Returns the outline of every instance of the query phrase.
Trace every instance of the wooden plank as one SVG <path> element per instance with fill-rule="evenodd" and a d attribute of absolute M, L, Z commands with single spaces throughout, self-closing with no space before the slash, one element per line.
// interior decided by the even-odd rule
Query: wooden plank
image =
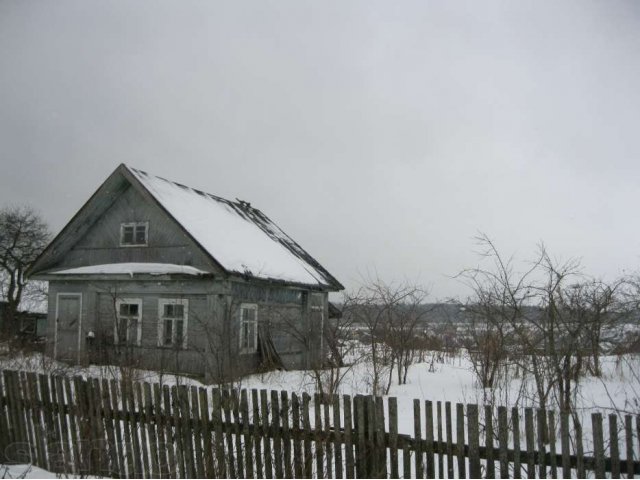
<path fill-rule="evenodd" d="M 464 449 L 465 451 L 465 436 L 464 413 L 464 406 L 460 403 L 456 403 L 456 421 L 457 429 L 456 427 L 457 443 L 457 478 L 466 478 L 466 459 Z"/>
<path fill-rule="evenodd" d="M 115 431 L 115 425 L 119 421 L 114 419 L 109 384 L 108 380 L 106 378 L 101 380 L 102 384 L 101 392 L 102 402 L 102 408 L 104 412 L 104 419 L 105 431 L 107 439 L 109 464 L 109 477 L 116 478 L 120 477 L 121 471 L 119 464 L 120 456 L 118 455 Z"/>
<path fill-rule="evenodd" d="M 388 418 L 389 440 L 391 471 L 391 478 L 399 478 L 398 447 L 398 420 L 397 399 L 391 396 L 388 400 Z"/>
<path fill-rule="evenodd" d="M 26 463 L 29 461 L 28 456 L 28 452 L 21 447 L 26 444 L 28 439 L 26 433 L 23 415 L 24 410 L 21 404 L 22 402 L 20 388 L 17 381 L 17 372 L 10 370 L 5 370 L 5 390 L 8 394 L 7 399 L 11 413 L 10 417 L 12 425 L 13 437 L 13 441 L 10 445 L 9 455 L 11 462 L 22 463 Z M 52 471 L 60 471 L 57 462 L 57 456 L 55 450 L 55 435 L 53 435 L 53 421 L 48 424 L 47 433 L 47 443 L 49 447 L 48 459 L 49 469 Z M 52 418 L 51 406 L 48 398 L 45 413 L 45 418 Z"/>
<path fill-rule="evenodd" d="M 18 422 L 16 417 L 15 394 L 11 384 L 11 370 L 3 370 L 4 389 L 6 402 L 7 420 L 7 447 L 19 443 L 17 427 Z M 19 460 L 15 458 L 13 453 L 8 453 L 7 455 L 10 461 L 14 461 Z M 11 447 L 10 451 L 14 449 Z"/>
<path fill-rule="evenodd" d="M 403 479 L 409 479 L 414 478 L 411 471 L 411 451 L 409 446 L 407 442 L 403 442 L 402 453 L 403 451 Z"/>
<path fill-rule="evenodd" d="M 369 478 L 374 478 L 378 468 L 378 460 L 375 448 L 375 415 L 374 396 L 366 396 L 364 401 L 366 422 L 365 426 L 367 450 L 367 465 L 368 467 L 367 474 Z"/>
<path fill-rule="evenodd" d="M 582 434 L 582 425 L 578 420 L 574 418 L 575 443 L 576 445 L 576 460 L 577 478 L 586 478 L 585 464 L 584 459 L 584 455 Z"/>
<path fill-rule="evenodd" d="M 255 454 L 254 456 L 256 469 L 256 478 L 264 478 L 263 469 L 262 446 L 261 436 L 260 432 L 262 431 L 260 412 L 260 406 L 258 392 L 256 389 L 252 389 L 252 402 L 254 434 L 254 442 L 253 442 Z"/>
<path fill-rule="evenodd" d="M 469 447 L 469 473 L 471 478 L 481 478 L 481 469 L 479 445 L 479 417 L 478 406 L 474 404 L 469 404 L 467 407 L 467 424 Z M 428 478 L 434 478 L 432 475 Z"/>
<path fill-rule="evenodd" d="M 313 461 L 311 439 L 311 428 L 309 411 L 311 396 L 305 392 L 302 396 L 302 420 L 304 436 L 304 474 L 305 478 L 312 478 Z"/>
<path fill-rule="evenodd" d="M 385 442 L 385 431 L 384 406 L 382 397 L 375 397 L 375 433 L 376 441 L 377 477 L 386 479 L 388 475 L 388 461 Z"/>
<path fill-rule="evenodd" d="M 37 453 L 35 427 L 33 420 L 32 412 L 37 408 L 37 403 L 32 400 L 26 376 L 26 372 L 20 372 L 19 374 L 20 388 L 22 393 L 23 411 L 24 409 L 26 431 L 28 440 L 29 454 L 29 463 L 33 465 L 38 465 L 38 458 Z M 65 469 L 62 471 L 69 471 L 69 465 L 66 463 L 67 459 L 65 457 Z M 0 400 L 4 399 L 0 394 Z M 69 444 L 65 442 L 65 448 Z M 4 456 L 4 447 L 2 453 Z"/>
<path fill-rule="evenodd" d="M 619 447 L 617 423 L 617 414 L 609 414 L 609 444 L 611 464 L 611 478 L 616 479 L 620 479 L 620 462 Z"/>
<path fill-rule="evenodd" d="M 142 386 L 144 398 L 145 410 L 145 420 L 149 445 L 151 476 L 153 478 L 160 478 L 161 474 L 159 456 L 159 449 L 162 448 L 159 444 L 158 439 L 158 431 L 155 413 L 156 413 L 160 406 L 158 404 L 154 404 L 154 398 L 152 394 L 152 387 L 148 382 L 144 382 Z"/>
<path fill-rule="evenodd" d="M 595 464 L 595 474 L 596 478 L 605 478 L 605 466 L 604 443 L 603 436 L 602 413 L 592 413 L 592 426 L 593 440 Z"/>
<path fill-rule="evenodd" d="M 74 376 L 74 390 L 77 408 L 76 413 L 77 415 L 78 437 L 80 441 L 81 449 L 80 467 L 79 471 L 80 475 L 84 476 L 92 474 L 92 460 L 93 456 L 92 452 L 91 437 L 92 437 L 90 415 L 87 390 L 88 386 L 84 379 L 79 376 Z"/>
<path fill-rule="evenodd" d="M 230 478 L 240 478 L 241 476 L 237 469 L 236 459 L 233 434 L 233 426 L 231 402 L 231 396 L 229 390 L 225 389 L 222 392 L 222 404 L 224 416 L 224 420 L 226 447 L 226 457 L 228 474 Z"/>
<path fill-rule="evenodd" d="M 66 473 L 73 471 L 73 449 L 70 436 L 69 427 L 69 411 L 71 399 L 66 398 L 65 390 L 62 376 L 56 376 L 52 378 L 55 386 L 57 408 L 59 409 L 59 414 L 61 447 L 61 451 L 64 458 L 64 467 L 63 471 Z M 116 467 L 115 471 L 111 473 L 112 478 L 117 478 L 119 473 Z M 115 451 L 111 457 L 117 463 L 117 455 Z M 109 451 L 111 456 L 111 444 L 109 444 Z M 112 444 L 115 445 L 115 439 Z"/>
<path fill-rule="evenodd" d="M 170 444 L 169 446 L 165 434 L 165 415 L 163 404 L 161 386 L 159 383 L 152 383 L 151 387 L 153 399 L 154 414 L 154 418 L 157 446 L 157 457 L 159 478 L 167 478 L 169 475 L 169 466 L 167 457 Z"/>
<path fill-rule="evenodd" d="M 414 450 L 415 472 L 416 478 L 421 478 L 424 476 L 423 465 L 423 455 L 421 445 L 421 423 L 420 400 L 414 398 L 413 402 L 414 436 L 416 442 Z"/>
<path fill-rule="evenodd" d="M 60 473 L 58 442 L 58 434 L 54 419 L 49 386 L 49 378 L 44 374 L 39 374 L 38 376 L 43 413 L 45 422 L 48 463 L 48 470 L 56 473 Z M 97 474 L 98 467 L 94 464 L 92 473 Z M 10 381 L 13 382 L 13 372 L 10 373 Z M 22 438 L 20 432 L 17 437 Z M 93 452 L 95 455 L 97 458 L 97 452 Z"/>
<path fill-rule="evenodd" d="M 511 414 L 513 435 L 514 457 L 513 461 L 514 467 L 513 477 L 517 479 L 521 478 L 521 464 L 520 451 L 521 447 L 520 442 L 520 422 L 518 408 L 513 406 Z"/>
<path fill-rule="evenodd" d="M 268 435 L 269 429 L 269 414 L 267 390 L 262 388 L 260 391 L 260 403 L 261 419 L 263 430 L 263 440 L 264 468 L 264 477 L 269 479 L 273 478 L 273 455 L 271 441 Z"/>
<path fill-rule="evenodd" d="M 495 467 L 494 444 L 493 414 L 492 406 L 485 406 L 484 410 L 485 414 L 485 435 L 486 457 L 487 466 L 486 471 L 486 478 L 495 478 Z"/>
<path fill-rule="evenodd" d="M 275 478 L 280 479 L 284 477 L 283 469 L 282 448 L 282 442 L 280 426 L 280 409 L 278 392 L 272 389 L 270 393 L 271 399 L 271 423 L 273 430 L 273 440 L 274 466 Z"/>
<path fill-rule="evenodd" d="M 626 470 L 627 474 L 627 478 L 634 478 L 634 464 L 633 459 L 634 455 L 633 446 L 633 440 L 632 419 L 631 415 L 625 415 L 625 428 L 626 450 L 626 456 L 627 466 Z"/>
<path fill-rule="evenodd" d="M 342 439 L 340 399 L 338 395 L 333 395 L 332 399 L 333 417 L 333 433 L 334 443 L 335 465 L 335 478 L 344 478 L 343 469 L 343 458 L 342 449 L 343 437 Z"/>
<path fill-rule="evenodd" d="M 222 417 L 222 392 L 218 389 L 212 389 L 212 419 L 214 434 L 214 442 L 216 453 L 216 478 L 227 478 L 227 473 L 225 453 L 224 442 L 224 435 L 222 427 L 223 420 Z M 256 462 L 261 462 L 261 458 L 258 453 L 256 456 Z M 260 417 L 254 416 L 254 423 L 258 421 L 255 419 Z"/>
<path fill-rule="evenodd" d="M 194 465 L 197 478 L 204 478 L 205 474 L 203 439 L 203 427 L 200 415 L 199 395 L 198 386 L 190 386 L 191 427 L 191 434 L 193 439 L 194 449 L 195 465 Z"/>
<path fill-rule="evenodd" d="M 177 428 L 172 420 L 174 419 L 173 414 L 174 416 L 171 399 L 171 388 L 167 385 L 163 385 L 162 388 L 163 412 L 163 419 L 164 433 L 167 462 L 166 476 L 169 478 L 177 478 L 179 471 L 175 440 L 177 437 Z"/>
<path fill-rule="evenodd" d="M 548 428 L 549 436 L 548 434 L 550 459 L 551 475 L 552 478 L 558 478 L 557 467 L 557 451 L 556 446 L 557 432 L 555 416 L 555 411 L 549 411 L 547 420 L 548 422 Z"/>
<path fill-rule="evenodd" d="M 535 467 L 536 464 L 535 459 L 534 432 L 533 409 L 529 407 L 525 409 L 525 433 L 527 453 L 527 478 L 531 479 L 536 478 Z"/>
<path fill-rule="evenodd" d="M 134 386 L 135 402 L 137 406 L 138 428 L 138 433 L 140 440 L 140 448 L 143 470 L 143 475 L 147 478 L 153 478 L 150 463 L 148 452 L 150 446 L 146 428 L 148 421 L 146 414 L 146 409 L 143 397 L 142 387 L 140 382 L 135 382 Z"/>
<path fill-rule="evenodd" d="M 501 405 L 498 409 L 498 432 L 499 454 L 500 478 L 509 478 L 508 444 L 508 419 L 507 408 Z"/>
<path fill-rule="evenodd" d="M 189 388 L 185 385 L 179 385 L 177 389 L 180 408 L 180 418 L 182 433 L 182 443 L 184 451 L 185 470 L 188 477 L 192 478 L 196 477 L 194 447 L 193 444 L 193 428 L 191 420 L 191 412 L 189 394 Z"/>
<path fill-rule="evenodd" d="M 324 445 L 322 439 L 322 420 L 320 400 L 320 393 L 314 393 L 314 431 L 315 449 L 316 471 L 316 478 L 329 478 L 325 477 L 324 462 Z"/>
<path fill-rule="evenodd" d="M 116 448 L 114 452 L 116 456 L 116 466 L 118 470 L 118 477 L 123 478 L 127 478 L 126 451 L 123 436 L 123 412 L 119 403 L 119 397 L 118 384 L 115 379 L 108 380 L 104 378 L 103 383 L 107 384 L 108 388 L 103 387 L 103 392 L 107 390 L 109 397 L 108 401 L 113 421 L 113 435 Z"/>
<path fill-rule="evenodd" d="M 561 445 L 563 478 L 571 478 L 571 468 L 569 434 L 570 436 L 569 427 L 569 414 L 566 412 L 561 412 L 560 417 L 560 425 Z"/>
<path fill-rule="evenodd" d="M 185 453 L 185 449 L 183 445 L 183 425 L 180 416 L 180 401 L 178 393 L 178 388 L 175 384 L 170 387 L 171 398 L 169 403 L 171 410 L 171 417 L 173 420 L 173 440 L 175 448 L 175 460 L 177 465 L 176 472 L 181 478 L 187 477 Z"/>
<path fill-rule="evenodd" d="M 432 401 L 428 400 L 425 403 L 425 435 L 426 443 L 425 441 L 426 459 L 426 474 L 427 478 L 435 478 L 434 434 L 433 406 Z"/>
<path fill-rule="evenodd" d="M 546 449 L 544 441 L 548 436 L 546 429 L 548 425 L 546 417 L 546 410 L 542 409 L 537 409 L 537 438 L 539 459 L 538 462 L 538 472 L 539 478 L 547 478 Z"/>
<path fill-rule="evenodd" d="M 355 478 L 355 467 L 353 443 L 353 430 L 352 407 L 352 400 L 350 395 L 343 395 L 344 425 L 345 464 L 345 478 Z"/>
<path fill-rule="evenodd" d="M 357 395 L 354 400 L 355 433 L 357 438 L 356 443 L 356 471 L 355 478 L 367 478 L 367 456 L 366 449 L 365 426 L 364 395 Z"/>
<path fill-rule="evenodd" d="M 124 380 L 124 387 L 122 391 L 123 395 L 123 400 L 126 404 L 129 411 L 130 416 L 129 420 L 131 433 L 133 456 L 134 471 L 137 477 L 141 478 L 145 477 L 145 473 L 143 461 L 143 449 L 141 444 L 140 435 L 141 423 L 136 403 L 136 395 L 133 381 L 129 380 Z"/>
<path fill-rule="evenodd" d="M 289 399 L 286 391 L 282 391 L 280 394 L 280 399 L 281 409 L 280 414 L 282 429 L 283 458 L 284 468 L 284 474 L 285 478 L 293 478 L 293 474 L 291 450 L 290 413 Z M 300 461 L 300 457 L 296 457 L 296 461 Z"/>
<path fill-rule="evenodd" d="M 436 404 L 437 433 L 438 451 L 437 455 L 438 475 L 439 478 L 444 478 L 444 469 L 443 448 L 443 443 L 442 410 L 442 405 L 440 400 Z"/>
<path fill-rule="evenodd" d="M 291 405 L 292 409 L 292 425 L 293 441 L 294 469 L 294 474 L 295 478 L 301 478 L 303 475 L 303 466 L 305 462 L 303 455 L 301 437 L 302 437 L 300 425 L 300 404 L 298 396 L 296 393 L 292 393 Z"/>
<path fill-rule="evenodd" d="M 80 474 L 80 467 L 81 463 L 80 448 L 77 425 L 77 399 L 72 392 L 71 383 L 70 378 L 66 377 L 63 380 L 65 395 L 68 400 L 69 407 L 69 411 L 68 415 L 72 458 L 72 472 L 75 476 Z M 37 396 L 36 389 L 36 378 L 34 373 L 27 373 L 27 380 L 30 386 L 30 391 Z M 39 453 L 41 450 L 44 456 L 44 446 L 39 443 L 42 441 L 42 435 L 37 446 Z M 39 413 L 37 422 L 41 425 Z M 34 422 L 37 420 L 34 417 Z"/>
<path fill-rule="evenodd" d="M 213 430 L 212 432 L 208 391 L 205 387 L 200 387 L 198 391 L 199 398 L 200 416 L 202 424 L 203 449 L 204 455 L 204 478 L 211 478 L 215 475 L 214 462 L 214 452 L 212 438 Z M 248 432 L 249 420 L 248 411 L 243 419 Z M 246 391 L 243 390 L 244 394 L 245 406 L 248 408 L 246 404 Z M 249 447 L 248 455 L 251 459 L 251 450 Z M 253 468 L 251 468 L 251 476 L 252 478 Z M 251 467 L 254 464 L 250 462 Z"/>
<path fill-rule="evenodd" d="M 242 433 L 239 409 L 240 403 L 237 389 L 232 389 L 230 392 L 230 396 L 233 419 L 232 431 L 234 435 L 234 441 L 236 456 L 236 472 L 238 477 L 242 478 L 246 477 L 244 466 L 244 452 L 242 438 Z"/>
<path fill-rule="evenodd" d="M 447 401 L 445 404 L 445 419 L 446 435 L 447 469 L 447 473 L 449 479 L 454 478 L 454 470 L 453 447 L 452 424 L 451 406 L 451 402 Z"/>
<path fill-rule="evenodd" d="M 332 426 L 331 424 L 330 407 L 327 396 L 323 394 L 323 414 L 324 418 L 323 423 L 323 432 L 325 440 L 325 446 L 324 444 L 326 458 L 325 467 L 325 474 L 326 478 L 334 478 L 333 468 L 333 440 L 331 434 Z"/>
<path fill-rule="evenodd" d="M 250 422 L 248 398 L 247 390 L 243 389 L 240 393 L 240 404 L 239 409 L 241 417 L 242 427 L 242 431 L 244 442 L 243 450 L 245 453 L 244 457 L 245 465 L 245 478 L 253 478 L 254 471 L 253 444 L 253 438 L 250 429 Z"/>
<path fill-rule="evenodd" d="M 3 375 L 0 375 L 0 399 L 4 400 L 0 405 L 0 463 L 7 463 L 7 448 L 11 442 L 7 403 L 8 393 L 2 382 Z M 42 459 L 45 457 L 38 457 Z"/>

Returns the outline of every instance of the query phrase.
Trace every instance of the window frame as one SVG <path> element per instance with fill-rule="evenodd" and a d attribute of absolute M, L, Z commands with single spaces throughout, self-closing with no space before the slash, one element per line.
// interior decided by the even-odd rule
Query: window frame
<path fill-rule="evenodd" d="M 240 321 L 239 340 L 239 348 L 240 354 L 253 354 L 257 353 L 258 349 L 258 304 L 252 303 L 241 303 L 240 308 L 239 317 Z M 254 327 L 253 340 L 254 346 L 253 348 L 245 347 L 243 345 L 244 333 L 244 325 L 246 323 L 250 322 L 254 323 Z M 245 320 L 243 317 L 245 310 L 254 310 L 255 315 L 253 320 Z"/>
<path fill-rule="evenodd" d="M 182 298 L 162 298 L 158 300 L 158 347 L 165 348 L 176 348 L 187 349 L 188 325 L 188 310 L 189 300 Z M 176 332 L 175 323 L 176 317 L 164 317 L 164 305 L 183 305 L 183 320 L 182 345 L 176 345 L 175 340 Z M 165 343 L 165 322 L 170 318 L 172 321 L 171 335 L 172 337 L 170 345 Z"/>
<path fill-rule="evenodd" d="M 143 222 L 125 222 L 120 224 L 120 247 L 148 247 L 149 229 L 149 224 L 148 220 Z M 140 226 L 145 226 L 145 238 L 144 243 L 135 243 L 136 237 L 136 228 Z M 124 243 L 124 231 L 126 227 L 133 227 L 133 243 Z"/>
<path fill-rule="evenodd" d="M 127 346 L 128 345 L 141 346 L 142 324 L 143 315 L 142 310 L 143 303 L 142 298 L 118 298 L 116 301 L 116 322 L 114 326 L 114 343 L 117 345 Z M 121 320 L 120 313 L 120 306 L 124 304 L 134 304 L 138 306 L 138 312 L 136 334 L 135 342 L 130 342 L 127 337 L 124 342 L 121 342 L 118 333 L 118 326 Z M 130 330 L 130 326 L 127 325 L 126 334 L 128 337 Z"/>

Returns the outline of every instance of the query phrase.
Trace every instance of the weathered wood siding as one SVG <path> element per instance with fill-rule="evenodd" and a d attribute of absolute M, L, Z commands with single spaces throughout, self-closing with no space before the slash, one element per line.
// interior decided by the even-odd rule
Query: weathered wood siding
<path fill-rule="evenodd" d="M 299 291 L 300 303 L 277 301 L 276 295 L 260 298 L 248 298 L 234 293 L 230 282 L 210 279 L 186 279 L 143 281 L 133 279 L 129 281 L 50 281 L 49 324 L 49 339 L 54 339 L 57 293 L 82 293 L 81 361 L 97 363 L 124 364 L 140 368 L 192 374 L 214 380 L 222 376 L 230 378 L 256 371 L 262 362 L 258 354 L 240 354 L 240 308 L 244 302 L 258 305 L 258 322 L 268 332 L 287 369 L 312 367 L 319 359 L 319 347 L 308 349 L 309 344 L 320 344 L 320 324 L 311 324 L 309 300 L 312 296 L 306 292 Z M 183 349 L 158 347 L 159 299 L 188 299 L 187 347 Z M 128 298 L 142 300 L 142 330 L 140 346 L 114 346 L 115 320 L 117 316 L 116 300 Z M 327 293 L 313 293 L 313 299 L 322 306 L 326 321 Z M 282 290 L 270 289 L 275 293 Z"/>
<path fill-rule="evenodd" d="M 82 266 L 128 262 L 143 262 L 166 263 L 192 266 L 216 273 L 218 268 L 165 212 L 130 186 L 88 230 L 64 257 L 57 262 L 54 268 L 70 268 Z M 149 222 L 148 246 L 137 246 L 120 247 L 120 224 L 130 222 Z"/>

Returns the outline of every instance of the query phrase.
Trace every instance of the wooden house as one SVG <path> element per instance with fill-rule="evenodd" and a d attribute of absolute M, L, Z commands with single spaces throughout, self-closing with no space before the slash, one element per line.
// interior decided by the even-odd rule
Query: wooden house
<path fill-rule="evenodd" d="M 30 278 L 49 281 L 48 328 L 48 352 L 58 360 L 74 363 L 98 362 L 197 375 L 210 379 L 228 378 L 269 367 L 308 368 L 322 365 L 326 348 L 323 339 L 324 324 L 329 316 L 328 292 L 342 290 L 342 285 L 301 247 L 259 210 L 244 201 L 231 201 L 133 169 L 123 164 L 113 172 L 43 252 L 29 271 Z"/>

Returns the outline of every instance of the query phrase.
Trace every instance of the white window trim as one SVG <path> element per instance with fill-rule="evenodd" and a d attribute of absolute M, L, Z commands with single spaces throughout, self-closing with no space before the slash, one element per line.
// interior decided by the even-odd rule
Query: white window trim
<path fill-rule="evenodd" d="M 120 247 L 144 247 L 148 246 L 149 226 L 149 221 L 143 222 L 135 222 L 121 223 L 120 228 Z M 135 240 L 135 228 L 141 225 L 145 225 L 145 242 L 142 244 L 138 244 L 134 243 L 130 244 L 123 243 L 124 237 L 124 228 L 128 226 L 130 227 L 134 227 L 134 242 Z"/>
<path fill-rule="evenodd" d="M 173 347 L 173 338 L 171 346 L 164 344 L 164 319 L 163 314 L 165 305 L 183 305 L 184 318 L 183 319 L 183 339 L 181 348 L 185 349 L 187 348 L 188 326 L 188 299 L 172 299 L 164 298 L 158 300 L 158 347 L 168 348 Z M 174 332 L 173 327 L 171 332 Z"/>
<path fill-rule="evenodd" d="M 116 300 L 116 314 L 117 322 L 114 326 L 114 340 L 115 344 L 120 344 L 120 340 L 118 334 L 118 326 L 120 319 L 120 304 L 138 304 L 137 336 L 135 345 L 139 346 L 141 345 L 142 325 L 142 303 L 143 303 L 141 298 L 123 298 Z"/>
<path fill-rule="evenodd" d="M 258 306 L 259 305 L 255 304 L 244 303 L 240 305 L 240 321 L 239 342 L 239 346 L 240 354 L 252 354 L 257 352 L 258 342 L 257 336 L 258 334 Z M 243 310 L 246 309 L 255 310 L 255 315 L 254 342 L 255 348 L 251 349 L 243 348 L 243 324 L 245 321 L 243 318 Z"/>

